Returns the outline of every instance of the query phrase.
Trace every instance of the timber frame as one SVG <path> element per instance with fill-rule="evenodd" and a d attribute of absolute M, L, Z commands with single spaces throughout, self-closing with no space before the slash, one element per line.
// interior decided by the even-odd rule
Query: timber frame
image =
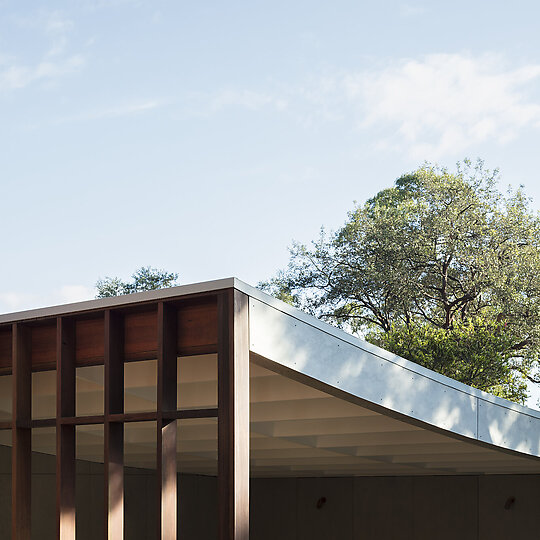
<path fill-rule="evenodd" d="M 151 496 L 142 491 L 142 498 L 152 512 L 151 533 L 157 539 L 175 540 L 182 528 L 177 515 L 178 502 L 187 501 L 177 483 L 192 473 L 217 477 L 218 525 L 219 540 L 249 540 L 249 480 L 254 480 L 253 535 L 276 522 L 274 515 L 262 526 L 256 493 L 265 478 L 359 477 L 359 494 L 367 477 L 475 476 L 504 475 L 540 479 L 540 412 L 476 390 L 394 355 L 320 321 L 234 278 L 220 280 L 11 314 L 0 315 L 0 376 L 4 398 L 0 408 L 0 435 L 5 436 L 2 448 L 11 458 L 12 540 L 30 540 L 32 434 L 46 434 L 46 444 L 34 445 L 45 454 L 56 455 L 56 467 L 50 459 L 50 471 L 56 470 L 56 538 L 74 540 L 76 533 L 75 483 L 77 426 L 101 432 L 93 443 L 103 455 L 92 454 L 103 466 L 104 528 L 97 521 L 91 535 L 111 540 L 122 540 L 133 521 L 125 521 L 124 495 L 131 466 L 156 470 L 157 492 Z M 130 439 L 137 422 L 146 422 L 147 462 L 133 466 Z M 152 395 L 143 408 L 133 407 L 132 369 L 150 366 L 152 371 L 138 371 Z M 85 393 L 76 385 L 94 370 L 100 372 L 99 394 L 86 394 L 88 402 L 77 398 Z M 188 418 L 197 426 L 213 424 L 198 440 L 190 430 Z M 367 515 L 371 512 L 369 499 L 357 509 Z M 188 452 L 199 461 L 189 469 Z M 197 451 L 182 449 L 195 441 Z M 54 523 L 50 520 L 48 534 L 53 535 Z M 38 393 L 44 388 L 47 401 Z M 276 526 L 272 537 L 280 536 Z M 217 492 L 204 491 L 206 497 Z"/>
<path fill-rule="evenodd" d="M 31 428 L 56 427 L 56 499 L 57 539 L 75 540 L 75 430 L 77 425 L 104 424 L 104 447 L 105 539 L 118 540 L 124 538 L 124 426 L 126 422 L 155 421 L 157 426 L 157 473 L 160 515 L 157 538 L 164 540 L 177 540 L 177 420 L 192 418 L 218 418 L 218 478 L 219 540 L 247 540 L 249 536 L 249 361 L 248 296 L 232 287 L 171 297 L 156 293 L 88 302 L 83 310 L 74 309 L 57 315 L 43 313 L 7 323 L 0 320 L 0 372 L 12 375 L 12 422 L 0 422 L 0 429 L 12 430 L 12 540 L 31 540 Z M 177 357 L 181 355 L 218 353 L 218 408 L 177 409 Z M 157 409 L 151 412 L 125 413 L 123 399 L 125 362 L 157 358 Z M 104 364 L 104 415 L 76 416 L 76 367 Z M 32 372 L 56 368 L 56 417 L 32 421 L 31 406 Z"/>

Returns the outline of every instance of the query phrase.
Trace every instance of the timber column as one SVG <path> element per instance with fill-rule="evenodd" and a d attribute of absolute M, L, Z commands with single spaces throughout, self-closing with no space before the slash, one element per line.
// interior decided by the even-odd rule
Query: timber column
<path fill-rule="evenodd" d="M 16 322 L 12 327 L 12 366 L 13 398 L 12 421 L 12 540 L 30 540 L 31 528 L 31 435 L 31 368 L 30 329 Z"/>
<path fill-rule="evenodd" d="M 157 476 L 159 491 L 158 533 L 157 538 L 161 540 L 177 540 L 177 420 L 169 418 L 177 412 L 177 309 L 163 302 L 158 303 L 158 373 L 157 396 Z"/>
<path fill-rule="evenodd" d="M 124 410 L 124 322 L 121 314 L 107 309 L 104 318 L 104 387 L 105 391 L 104 424 L 104 475 L 105 525 L 104 536 L 105 540 L 123 540 L 124 535 L 124 423 L 111 420 L 111 416 L 117 414 L 123 414 Z"/>
<path fill-rule="evenodd" d="M 64 317 L 58 317 L 57 322 L 56 344 L 57 354 L 56 375 L 57 379 L 56 440 L 56 483 L 57 539 L 62 540 L 75 540 L 76 534 L 76 511 L 75 492 L 76 470 L 76 425 L 64 424 L 62 419 L 75 417 L 76 410 L 75 326 L 75 322 Z"/>
<path fill-rule="evenodd" d="M 219 294 L 218 301 L 218 462 L 219 540 L 249 540 L 249 329 L 248 296 L 234 289 L 229 289 Z"/>

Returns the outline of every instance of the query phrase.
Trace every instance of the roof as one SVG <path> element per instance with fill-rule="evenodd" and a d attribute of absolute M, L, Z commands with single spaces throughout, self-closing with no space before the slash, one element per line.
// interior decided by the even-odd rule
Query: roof
<path fill-rule="evenodd" d="M 540 438 L 540 412 L 485 393 L 415 364 L 357 338 L 300 311 L 235 278 L 218 280 L 129 295 L 0 315 L 0 324 L 32 320 L 150 302 L 234 288 L 249 296 L 249 328 L 251 357 L 261 376 L 271 374 L 311 388 L 334 400 L 325 402 L 325 409 L 318 409 L 323 414 L 334 406 L 341 411 L 334 419 L 310 418 L 317 423 L 315 436 L 307 427 L 308 418 L 302 418 L 303 424 L 286 424 L 290 419 L 252 422 L 252 430 L 258 431 L 261 437 L 279 437 L 292 443 L 320 448 L 321 437 L 327 436 L 327 449 L 334 453 L 346 447 L 348 451 L 339 455 L 349 455 L 352 446 L 356 457 L 366 455 L 359 448 L 366 445 L 350 446 L 354 429 L 364 430 L 368 434 L 387 432 L 406 433 L 404 426 L 443 438 L 438 452 L 426 453 L 427 447 L 419 448 L 419 444 L 432 444 L 435 439 L 428 437 L 424 443 L 417 442 L 423 437 L 400 435 L 374 438 L 368 458 L 377 460 L 381 456 L 393 465 L 389 470 L 397 471 L 396 450 L 405 444 L 416 445 L 407 455 L 412 456 L 428 471 L 499 472 L 540 472 Z M 358 428 L 344 428 L 348 437 L 345 446 L 340 447 L 340 433 L 333 433 L 333 427 L 352 414 L 343 412 L 351 405 L 357 406 Z M 471 462 L 467 456 L 457 466 L 450 455 L 447 460 L 454 465 L 446 467 L 440 456 L 448 454 L 453 442 L 463 444 L 459 451 L 462 457 L 483 450 Z M 345 470 L 347 464 L 340 466 L 338 460 L 324 472 Z M 386 440 L 395 450 L 380 450 Z M 329 455 L 325 467 L 332 464 Z"/>

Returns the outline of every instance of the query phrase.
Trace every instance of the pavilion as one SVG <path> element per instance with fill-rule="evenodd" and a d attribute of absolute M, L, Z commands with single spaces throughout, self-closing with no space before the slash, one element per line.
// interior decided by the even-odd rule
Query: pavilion
<path fill-rule="evenodd" d="M 299 311 L 234 278 L 4 315 L 0 316 L 0 538 L 16 540 L 122 540 L 275 540 L 434 540 L 438 539 L 485 540 L 538 538 L 540 527 L 540 413 L 472 388 L 393 355 Z"/>

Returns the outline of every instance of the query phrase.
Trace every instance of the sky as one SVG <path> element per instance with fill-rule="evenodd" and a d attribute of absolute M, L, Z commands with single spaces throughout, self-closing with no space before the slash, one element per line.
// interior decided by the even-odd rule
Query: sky
<path fill-rule="evenodd" d="M 540 142 L 540 5 L 532 1 L 405 2 L 401 1 L 267 2 L 196 2 L 128 0 L 0 1 L 0 220 L 3 232 L 0 274 L 0 313 L 94 297 L 96 279 L 111 275 L 127 279 L 137 267 L 149 265 L 179 273 L 181 284 L 233 276 L 253 284 L 270 277 L 287 264 L 291 241 L 310 242 L 322 227 L 337 229 L 354 207 L 426 161 L 452 168 L 460 159 L 482 157 L 487 167 L 501 169 L 501 189 L 523 185 L 535 209 L 540 209 L 540 183 L 537 179 Z"/>

